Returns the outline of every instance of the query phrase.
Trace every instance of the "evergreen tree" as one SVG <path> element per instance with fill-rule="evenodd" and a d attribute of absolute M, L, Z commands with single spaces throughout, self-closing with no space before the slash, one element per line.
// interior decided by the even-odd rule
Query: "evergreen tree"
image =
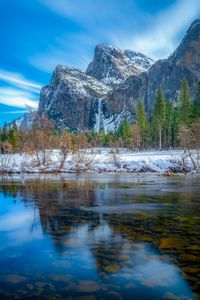
<path fill-rule="evenodd" d="M 165 124 L 166 116 L 166 102 L 164 97 L 163 92 L 161 88 L 160 87 L 157 91 L 156 97 L 153 110 L 153 118 L 152 122 L 153 124 L 153 128 L 155 131 L 155 137 L 158 142 L 158 146 L 160 150 L 162 147 L 162 137 Z"/>
<path fill-rule="evenodd" d="M 4 125 L 1 131 L 1 141 L 6 141 L 8 137 L 8 130 L 6 125 Z"/>
<path fill-rule="evenodd" d="M 128 122 L 126 121 L 124 122 L 123 122 L 121 126 L 119 128 L 118 133 L 118 137 L 121 137 L 124 143 L 124 146 L 127 147 L 130 145 L 131 141 L 131 137 L 132 135 L 130 126 Z"/>
<path fill-rule="evenodd" d="M 189 88 L 188 83 L 186 79 L 183 79 L 181 86 L 181 89 L 179 99 L 179 126 L 185 125 L 188 126 L 191 124 L 192 110 L 192 100 Z"/>
<path fill-rule="evenodd" d="M 165 127 L 165 131 L 164 135 L 165 141 L 165 145 L 168 149 L 171 145 L 172 147 L 172 139 L 173 135 L 174 121 L 175 121 L 174 116 L 174 107 L 173 102 L 171 99 L 170 101 L 166 101 L 166 110 Z"/>
<path fill-rule="evenodd" d="M 149 133 L 150 131 L 149 124 L 147 116 L 145 109 L 144 103 L 141 101 L 140 100 L 137 104 L 136 111 L 136 120 L 137 124 L 139 127 L 141 139 L 142 148 L 143 148 L 147 147 L 149 139 Z"/>
<path fill-rule="evenodd" d="M 196 93 L 195 100 L 194 98 L 193 111 L 193 117 L 194 121 L 197 121 L 195 120 L 200 119 L 200 80 L 197 84 Z"/>
<path fill-rule="evenodd" d="M 173 120 L 172 129 L 172 147 L 174 148 L 176 145 L 177 141 L 177 137 L 178 123 L 178 109 L 176 108 L 174 108 Z"/>
<path fill-rule="evenodd" d="M 17 151 L 19 148 L 20 141 L 19 138 L 19 134 L 17 126 L 15 122 L 14 122 L 13 126 L 9 133 L 8 140 L 9 142 L 12 146 L 14 151 Z"/>

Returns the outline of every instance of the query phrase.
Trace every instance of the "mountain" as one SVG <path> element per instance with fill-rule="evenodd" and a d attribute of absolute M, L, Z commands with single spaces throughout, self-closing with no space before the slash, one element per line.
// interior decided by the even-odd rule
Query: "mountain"
<path fill-rule="evenodd" d="M 50 85 L 43 87 L 41 92 L 38 112 L 40 116 L 45 115 L 51 120 L 55 122 L 57 128 L 67 128 L 72 131 L 77 130 L 91 129 L 95 127 L 98 122 L 97 119 L 99 107 L 99 100 L 105 97 L 111 89 L 108 86 L 77 69 L 59 65 L 54 71 Z"/>
<path fill-rule="evenodd" d="M 21 129 L 25 131 L 29 131 L 32 127 L 37 114 L 37 112 L 35 111 L 31 112 L 28 112 L 26 113 L 21 117 L 17 119 L 12 122 L 6 123 L 6 127 L 9 129 L 11 129 L 13 127 L 14 123 L 15 123 L 18 129 Z"/>
<path fill-rule="evenodd" d="M 194 98 L 196 85 L 200 78 L 200 20 L 195 20 L 191 25 L 182 41 L 175 51 L 166 59 L 158 61 L 150 67 L 148 71 L 137 76 L 133 75 L 128 78 L 123 82 L 114 88 L 107 98 L 107 101 L 110 102 L 110 107 L 114 106 L 117 101 L 121 106 L 118 111 L 122 111 L 125 105 L 127 106 L 127 110 L 132 111 L 132 119 L 133 121 L 135 108 L 138 99 L 144 100 L 148 114 L 151 115 L 155 97 L 158 87 L 161 86 L 164 92 L 166 99 L 174 99 L 175 104 L 178 100 L 178 96 L 180 92 L 181 81 L 185 78 L 187 79 L 192 95 Z"/>
<path fill-rule="evenodd" d="M 86 74 L 91 76 L 104 83 L 112 85 L 121 83 L 125 79 L 132 75 L 138 75 L 142 72 L 147 71 L 154 62 L 153 60 L 138 52 L 133 51 L 129 50 L 125 50 L 124 52 L 117 48 L 108 45 L 100 44 L 96 46 L 93 61 L 89 65 L 86 71 Z"/>
<path fill-rule="evenodd" d="M 89 65 L 85 73 L 76 69 L 62 66 L 58 66 L 54 72 L 50 84 L 42 89 L 40 99 L 39 109 L 38 112 L 40 116 L 44 114 L 49 118 L 54 121 L 57 128 L 67 127 L 71 130 L 75 130 L 94 129 L 96 132 L 103 128 L 106 132 L 117 129 L 124 120 L 133 121 L 135 117 L 135 109 L 138 99 L 143 100 L 149 115 L 151 115 L 157 88 L 161 86 L 167 99 L 173 98 L 176 102 L 180 91 L 181 80 L 185 77 L 188 81 L 192 95 L 194 98 L 196 82 L 200 79 L 200 20 L 195 20 L 191 25 L 182 41 L 176 50 L 166 59 L 155 62 L 141 54 L 133 51 L 128 50 L 122 51 L 111 46 L 103 45 L 97 45 L 95 50 L 94 59 Z"/>

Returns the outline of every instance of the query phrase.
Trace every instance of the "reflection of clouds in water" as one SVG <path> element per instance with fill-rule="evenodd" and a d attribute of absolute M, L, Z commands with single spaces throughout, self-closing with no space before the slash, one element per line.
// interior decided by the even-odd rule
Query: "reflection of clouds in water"
<path fill-rule="evenodd" d="M 30 230 L 30 226 L 27 228 L 20 229 L 20 231 L 17 230 L 13 232 L 8 234 L 7 236 L 11 243 L 12 240 L 12 245 L 14 245 L 14 244 L 18 246 L 21 243 L 38 240 L 40 239 L 44 239 L 44 236 L 41 230 L 38 230 L 31 233 Z"/>
<path fill-rule="evenodd" d="M 1 218 L 0 223 L 0 232 L 4 233 L 4 237 L 6 241 L 7 246 L 19 246 L 20 244 L 34 240 L 43 239 L 44 237 L 43 233 L 42 233 L 38 217 L 38 212 L 34 213 L 32 209 L 28 210 L 23 210 L 23 212 L 19 211 L 13 211 L 8 214 L 7 214 Z M 2 245 L 1 249 L 5 248 L 6 247 Z"/>
<path fill-rule="evenodd" d="M 107 223 L 105 223 L 103 224 L 98 227 L 93 231 L 92 230 L 91 237 L 95 240 L 106 240 L 110 238 L 112 236 L 113 232 L 110 227 Z"/>
<path fill-rule="evenodd" d="M 136 255 L 134 259 L 135 263 L 133 270 L 132 275 L 133 280 L 138 281 L 144 286 L 150 288 L 170 288 L 175 293 L 180 295 L 183 294 L 191 294 L 190 289 L 185 279 L 181 275 L 180 270 L 172 262 L 168 261 L 164 261 L 159 255 L 155 255 L 155 249 L 154 249 L 148 245 L 148 249 L 145 245 L 143 249 L 140 249 L 140 252 Z M 181 297 L 176 299 L 182 299 Z M 185 299 L 190 299 L 186 297 Z"/>
<path fill-rule="evenodd" d="M 114 234 L 108 223 L 104 223 L 93 231 L 92 235 L 94 238 L 94 242 L 98 244 L 96 251 L 92 251 L 97 263 L 96 267 L 101 268 L 96 271 L 105 271 L 110 268 L 119 268 L 115 270 L 116 276 L 120 277 L 126 275 L 131 276 L 128 278 L 134 282 L 138 282 L 139 284 L 148 288 L 173 288 L 174 292 L 178 294 L 184 293 L 189 294 L 190 290 L 186 281 L 182 277 L 178 268 L 169 261 L 164 260 L 158 253 L 156 249 L 148 244 L 143 243 L 141 244 L 136 243 L 118 234 Z M 98 251 L 102 252 L 103 248 L 108 256 L 114 254 L 114 255 L 110 262 L 110 265 L 104 264 L 99 255 Z M 112 245 L 114 240 L 117 244 Z M 113 282 L 114 278 L 111 279 Z M 104 258 L 106 259 L 106 254 Z"/>
<path fill-rule="evenodd" d="M 91 239 L 96 241 L 107 240 L 112 236 L 113 232 L 109 225 L 106 223 L 102 223 L 102 224 L 92 229 L 90 227 L 88 224 L 81 225 L 73 229 L 72 230 L 68 236 L 64 238 L 66 244 L 68 242 L 66 241 L 72 238 L 75 238 L 79 243 L 84 244 L 85 244 Z"/>
<path fill-rule="evenodd" d="M 166 286 L 175 285 L 180 278 L 178 270 L 174 265 L 163 261 L 158 258 L 160 257 L 151 257 L 153 256 L 147 253 L 146 252 L 146 257 L 144 257 L 144 262 L 146 263 L 141 263 L 140 259 L 140 264 L 136 264 L 135 268 L 134 273 L 137 276 L 134 276 L 136 280 L 138 279 L 143 282 L 143 284 L 151 287 L 156 286 Z M 137 262 L 137 257 L 136 260 Z"/>
<path fill-rule="evenodd" d="M 137 299 L 141 298 L 136 293 L 140 293 L 154 300 L 160 294 L 160 299 L 169 291 L 175 295 L 191 295 L 190 290 L 176 267 L 164 257 L 160 255 L 159 249 L 153 246 L 155 240 L 159 243 L 162 232 L 168 237 L 167 230 L 169 226 L 178 230 L 180 236 L 184 233 L 177 225 L 178 208 L 183 203 L 179 201 L 174 212 L 175 218 L 169 218 L 169 211 L 165 209 L 159 210 L 160 204 L 165 207 L 165 199 L 151 196 L 138 198 L 138 193 L 144 192 L 144 187 L 132 189 L 115 184 L 111 186 L 107 183 L 98 187 L 90 182 L 82 183 L 66 182 L 59 186 L 48 181 L 36 181 L 25 185 L 21 190 L 22 201 L 14 203 L 12 198 L 8 210 L 3 209 L 3 217 L 0 221 L 1 240 L 5 243 L 0 248 L 2 255 L 2 262 L 14 253 L 17 265 L 24 265 L 34 277 L 34 270 L 43 271 L 44 277 L 50 274 L 68 272 L 73 275 L 75 280 L 85 277 L 89 280 L 101 282 L 103 287 L 112 290 L 114 286 L 119 287 L 124 296 L 127 288 Z M 16 271 L 12 259 L 10 266 L 10 270 Z M 135 215 L 135 210 L 141 210 L 143 214 Z M 152 185 L 147 185 L 148 190 L 152 191 Z M 159 222 L 162 215 L 162 224 Z M 149 212 L 156 210 L 155 214 Z M 176 299 L 189 299 L 185 297 Z M 170 201 L 174 199 L 167 197 Z M 7 265 L 4 271 L 7 272 Z M 33 265 L 29 264 L 30 260 Z"/>
<path fill-rule="evenodd" d="M 13 212 L 1 218 L 0 223 L 0 231 L 9 231 L 17 229 L 15 228 L 20 228 L 28 225 L 29 226 L 34 217 L 33 214 L 33 210 L 27 211 L 26 210 L 22 212 L 17 212 L 15 213 Z"/>

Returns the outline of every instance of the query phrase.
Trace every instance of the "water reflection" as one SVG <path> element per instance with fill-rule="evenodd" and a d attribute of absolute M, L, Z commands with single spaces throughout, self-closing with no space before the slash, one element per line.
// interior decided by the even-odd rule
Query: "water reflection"
<path fill-rule="evenodd" d="M 0 246 L 0 299 L 64 299 L 107 299 L 197 299 L 200 294 L 200 241 L 199 237 L 200 227 L 200 197 L 199 178 L 187 179 L 179 178 L 171 180 L 162 178 L 155 178 L 143 177 L 138 183 L 138 178 L 127 176 L 114 176 L 98 177 L 88 176 L 65 178 L 47 177 L 19 180 L 2 180 L 0 187 L 0 236 L 2 242 Z"/>

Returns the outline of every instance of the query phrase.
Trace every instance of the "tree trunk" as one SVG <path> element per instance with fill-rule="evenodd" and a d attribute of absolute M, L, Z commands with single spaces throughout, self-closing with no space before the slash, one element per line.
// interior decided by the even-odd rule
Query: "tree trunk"
<path fill-rule="evenodd" d="M 162 148 L 162 129 L 160 123 L 159 125 L 159 150 L 163 149 Z"/>

